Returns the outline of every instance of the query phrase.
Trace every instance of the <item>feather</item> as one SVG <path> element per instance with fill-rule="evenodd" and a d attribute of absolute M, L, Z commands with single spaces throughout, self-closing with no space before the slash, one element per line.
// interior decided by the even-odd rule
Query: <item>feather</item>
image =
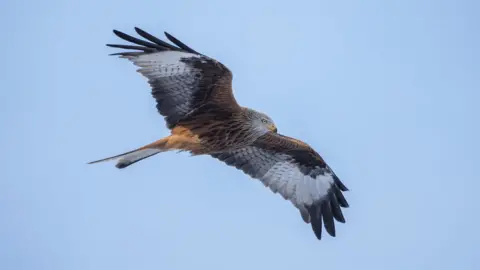
<path fill-rule="evenodd" d="M 130 49 L 137 50 L 141 50 L 145 52 L 155 52 L 155 49 L 141 46 L 128 45 L 110 44 L 106 44 L 106 46 L 117 48 Z"/>
<path fill-rule="evenodd" d="M 176 45 L 182 49 L 188 52 L 196 54 L 201 54 L 192 49 L 191 48 L 168 33 L 166 32 L 164 32 L 164 33 L 169 40 Z"/>
<path fill-rule="evenodd" d="M 178 48 L 167 43 L 150 34 L 143 30 L 137 27 L 134 27 L 135 31 L 141 36 L 147 39 L 152 42 L 156 43 L 156 44 L 169 49 L 174 50 L 178 50 Z"/>
<path fill-rule="evenodd" d="M 247 146 L 236 150 L 213 154 L 211 156 L 229 165 L 241 170 L 253 178 L 258 179 L 274 193 L 278 193 L 285 199 L 289 200 L 299 209 L 303 220 L 311 223 L 312 229 L 320 241 L 323 227 L 331 237 L 336 237 L 335 220 L 341 223 L 346 223 L 341 208 L 349 206 L 338 185 L 339 179 L 318 154 L 306 144 L 272 132 L 268 132 Z M 235 144 L 240 144 L 245 138 L 240 137 Z"/>
<path fill-rule="evenodd" d="M 125 40 L 136 44 L 145 46 L 150 48 L 154 48 L 159 50 L 163 50 L 164 49 L 163 47 L 156 44 L 139 39 L 129 35 L 117 30 L 113 30 L 114 34 L 121 38 Z"/>

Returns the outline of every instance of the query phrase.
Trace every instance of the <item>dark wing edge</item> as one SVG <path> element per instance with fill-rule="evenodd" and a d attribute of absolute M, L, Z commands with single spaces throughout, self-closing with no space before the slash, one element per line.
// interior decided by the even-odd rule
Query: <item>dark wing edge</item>
<path fill-rule="evenodd" d="M 153 53 L 163 51 L 177 51 L 189 53 L 204 56 L 200 53 L 199 53 L 183 43 L 169 33 L 165 32 L 164 33 L 168 40 L 177 46 L 176 47 L 164 41 L 137 27 L 134 28 L 137 34 L 146 39 L 147 40 L 142 40 L 134 37 L 125 33 L 114 29 L 113 33 L 120 38 L 126 41 L 136 44 L 136 45 L 108 44 L 106 46 L 131 50 L 137 50 L 142 52 L 135 52 L 129 51 L 110 54 L 110 55 L 129 56 L 137 56 L 143 54 Z"/>
<path fill-rule="evenodd" d="M 341 209 L 350 207 L 342 192 L 349 190 L 331 169 L 315 151 L 308 147 L 293 144 L 289 141 L 284 141 L 283 145 L 278 143 L 288 139 L 271 134 L 269 136 L 274 136 L 276 140 L 261 138 L 251 146 L 229 152 L 213 154 L 211 156 L 242 171 L 251 177 L 259 180 L 274 193 L 278 193 L 285 199 L 291 201 L 294 206 L 298 208 L 305 223 L 310 224 L 318 240 L 322 239 L 322 229 L 324 228 L 330 236 L 335 237 L 336 233 L 334 220 L 341 223 L 346 222 Z"/>

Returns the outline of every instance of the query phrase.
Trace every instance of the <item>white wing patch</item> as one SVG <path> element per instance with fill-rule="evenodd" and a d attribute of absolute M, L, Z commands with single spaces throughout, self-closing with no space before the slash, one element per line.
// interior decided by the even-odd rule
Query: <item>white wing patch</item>
<path fill-rule="evenodd" d="M 303 174 L 300 170 L 297 165 L 287 161 L 282 161 L 277 163 L 267 171 L 267 172 L 260 180 L 275 193 L 280 193 L 284 199 L 289 199 L 296 207 L 302 207 L 305 205 L 309 205 L 324 198 L 327 194 L 334 182 L 334 180 L 331 174 L 319 175 L 315 178 Z"/>
<path fill-rule="evenodd" d="M 147 54 L 121 56 L 133 62 L 135 66 L 140 67 L 137 71 L 147 78 L 152 88 L 152 94 L 157 101 L 157 110 L 166 117 L 167 123 L 174 123 L 192 111 L 194 94 L 201 90 L 199 87 L 200 82 L 203 77 L 203 71 L 189 63 L 194 62 L 203 63 L 207 61 L 204 56 L 184 52 L 174 51 L 159 51 L 159 52 Z"/>
<path fill-rule="evenodd" d="M 211 156 L 225 162 L 228 166 L 233 166 L 255 179 L 259 180 L 274 193 L 278 193 L 286 200 L 290 201 L 295 207 L 299 209 L 302 218 L 306 223 L 310 223 L 314 232 L 318 239 L 321 239 L 323 226 L 331 236 L 335 236 L 335 229 L 334 220 L 345 224 L 345 219 L 342 212 L 341 207 L 345 208 L 349 206 L 342 193 L 348 190 L 329 167 L 325 163 L 319 162 L 309 162 L 305 163 L 291 155 L 285 153 L 269 151 L 255 146 L 250 146 L 229 152 L 212 154 Z"/>
<path fill-rule="evenodd" d="M 137 56 L 123 56 L 132 61 L 136 66 L 141 67 L 138 71 L 144 75 L 148 78 L 159 78 L 187 74 L 193 71 L 186 63 L 181 61 L 181 59 L 188 58 L 202 58 L 199 56 L 194 54 L 182 52 L 174 51 L 163 51 L 155 53 L 141 55 Z"/>

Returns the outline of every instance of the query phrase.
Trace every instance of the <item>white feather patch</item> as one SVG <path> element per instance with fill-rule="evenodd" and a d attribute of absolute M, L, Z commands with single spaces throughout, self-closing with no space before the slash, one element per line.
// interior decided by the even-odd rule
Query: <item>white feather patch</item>
<path fill-rule="evenodd" d="M 320 200 L 326 196 L 334 181 L 331 174 L 319 175 L 315 178 L 303 174 L 298 167 L 298 166 L 287 161 L 282 161 L 276 163 L 273 167 L 268 170 L 261 180 L 267 186 L 274 192 L 278 192 L 286 199 L 291 200 L 294 205 L 301 207 L 305 204 L 309 205 L 316 201 Z"/>
<path fill-rule="evenodd" d="M 136 56 L 127 56 L 127 58 L 133 62 L 137 66 L 142 68 L 138 70 L 143 74 L 148 77 L 154 77 L 156 78 L 167 77 L 175 75 L 179 75 L 192 72 L 191 68 L 180 60 L 187 58 L 200 58 L 200 56 L 194 54 L 182 52 L 174 51 L 163 51 L 155 53 Z"/>

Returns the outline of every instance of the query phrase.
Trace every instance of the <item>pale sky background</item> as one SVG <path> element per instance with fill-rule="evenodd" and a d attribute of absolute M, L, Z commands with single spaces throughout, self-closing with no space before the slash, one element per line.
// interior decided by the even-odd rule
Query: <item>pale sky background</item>
<path fill-rule="evenodd" d="M 479 151 L 480 83 L 480 1 L 403 0 L 393 1 L 140 1 L 19 1 L 5 0 L 0 2 L 2 64 L 0 68 L 1 97 L 0 244 L 0 270 L 166 269 L 276 269 L 480 269 Z M 326 236 L 319 242 L 292 205 L 241 172 L 209 157 L 190 157 L 186 154 L 164 153 L 119 171 L 112 163 L 85 165 L 89 161 L 130 150 L 169 134 L 163 120 L 157 112 L 147 82 L 128 61 L 107 55 L 117 51 L 104 45 L 120 41 L 111 31 L 117 29 L 132 34 L 135 25 L 161 38 L 166 30 L 196 50 L 224 62 L 234 73 L 235 95 L 240 103 L 268 113 L 278 124 L 280 132 L 304 140 L 317 149 L 350 189 L 346 195 L 351 207 L 344 212 L 347 224 L 337 224 L 337 238 Z"/>

